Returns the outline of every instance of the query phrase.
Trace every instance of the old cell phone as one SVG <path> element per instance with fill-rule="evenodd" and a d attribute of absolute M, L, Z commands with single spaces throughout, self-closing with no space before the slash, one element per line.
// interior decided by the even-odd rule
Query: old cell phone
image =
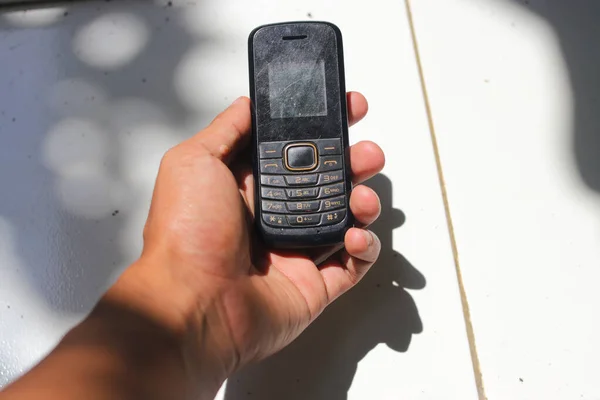
<path fill-rule="evenodd" d="M 278 248 L 301 248 L 330 245 L 342 243 L 346 232 L 354 223 L 349 207 L 349 197 L 352 187 L 350 179 L 348 129 L 342 39 L 340 30 L 332 23 L 311 21 L 279 23 L 261 26 L 252 31 L 249 38 L 250 95 L 252 102 L 252 139 L 255 185 L 255 218 L 258 231 L 268 245 Z"/>

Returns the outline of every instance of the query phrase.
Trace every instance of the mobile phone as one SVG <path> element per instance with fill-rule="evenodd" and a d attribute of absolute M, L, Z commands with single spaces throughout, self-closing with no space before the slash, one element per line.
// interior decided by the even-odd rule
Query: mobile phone
<path fill-rule="evenodd" d="M 252 148 L 255 185 L 255 218 L 257 229 L 264 242 L 275 248 L 303 248 L 339 244 L 343 242 L 345 233 L 355 222 L 349 208 L 349 198 L 352 187 L 349 166 L 348 120 L 345 84 L 342 39 L 340 30 L 333 23 L 311 21 L 307 22 L 291 22 L 263 25 L 253 30 L 249 37 L 250 96 L 252 103 Z"/>

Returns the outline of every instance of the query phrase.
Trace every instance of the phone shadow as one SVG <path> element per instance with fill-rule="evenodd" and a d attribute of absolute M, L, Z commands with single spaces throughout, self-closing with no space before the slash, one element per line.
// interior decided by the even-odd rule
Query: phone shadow
<path fill-rule="evenodd" d="M 425 277 L 405 258 L 393 249 L 392 231 L 405 223 L 405 215 L 392 205 L 392 183 L 386 176 L 379 174 L 365 183 L 379 194 L 382 206 L 382 214 L 372 228 L 378 235 L 382 243 L 382 252 L 377 263 L 357 286 L 330 306 L 298 339 L 279 353 L 255 365 L 251 365 L 229 378 L 225 391 L 225 400 L 256 398 L 263 400 L 298 399 L 325 400 L 345 400 L 355 375 L 358 363 L 377 345 L 383 343 L 396 352 L 407 352 L 413 334 L 420 333 L 423 328 L 421 319 L 414 300 L 405 289 L 421 289 L 425 287 Z"/>

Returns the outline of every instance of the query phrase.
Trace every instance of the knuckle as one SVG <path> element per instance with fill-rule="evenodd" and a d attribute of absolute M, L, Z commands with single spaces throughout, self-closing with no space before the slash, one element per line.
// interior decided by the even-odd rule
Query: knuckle
<path fill-rule="evenodd" d="M 166 151 L 161 160 L 161 166 L 170 166 L 175 163 L 176 163 L 179 158 L 179 152 L 180 154 L 179 147 L 175 146 Z"/>

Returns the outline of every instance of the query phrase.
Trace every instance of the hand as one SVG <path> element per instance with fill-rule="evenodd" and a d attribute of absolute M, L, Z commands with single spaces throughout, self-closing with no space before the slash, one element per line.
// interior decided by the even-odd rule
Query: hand
<path fill-rule="evenodd" d="M 250 104 L 248 98 L 240 98 L 214 120 L 206 129 L 167 152 L 162 161 L 144 234 L 144 248 L 141 258 L 126 271 L 104 298 L 149 315 L 181 339 L 189 374 L 202 373 L 210 366 L 218 370 L 210 379 L 217 388 L 227 376 L 242 365 L 267 357 L 293 341 L 329 304 L 359 281 L 378 257 L 381 245 L 375 234 L 363 228 L 350 228 L 345 237 L 345 248 L 317 267 L 312 259 L 317 255 L 304 251 L 275 251 L 263 247 L 255 237 L 252 222 L 254 215 L 254 185 L 250 162 L 242 153 L 248 141 L 251 128 Z M 351 167 L 354 183 L 358 184 L 379 172 L 385 163 L 382 150 L 373 142 L 361 142 L 351 147 Z M 359 185 L 354 188 L 350 200 L 350 208 L 361 226 L 369 226 L 380 214 L 379 198 L 369 187 Z M 365 117 L 368 102 L 359 93 L 348 93 L 350 125 Z"/>

